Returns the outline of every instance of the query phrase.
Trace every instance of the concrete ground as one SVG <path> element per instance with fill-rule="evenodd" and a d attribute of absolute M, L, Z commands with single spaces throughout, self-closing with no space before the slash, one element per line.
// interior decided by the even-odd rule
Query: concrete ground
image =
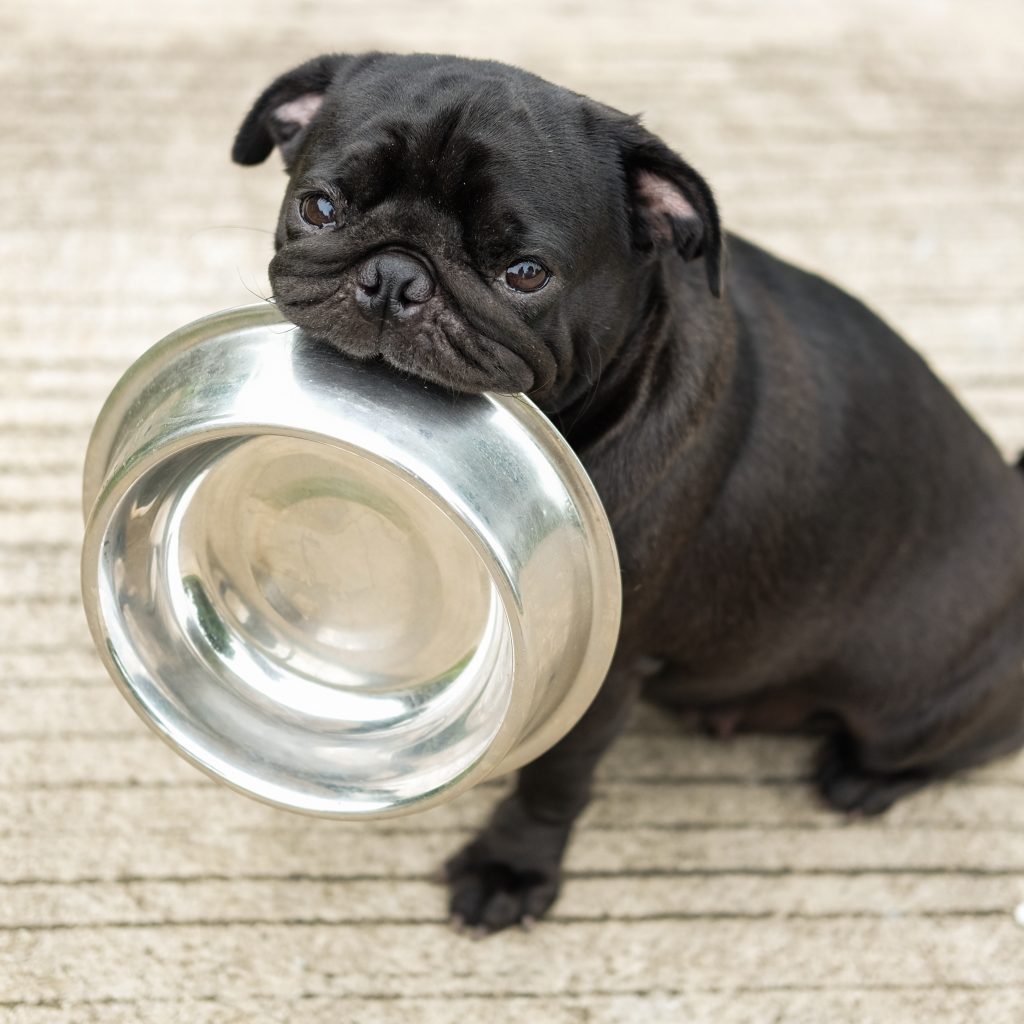
<path fill-rule="evenodd" d="M 818 808 L 805 781 L 812 748 L 800 741 L 745 739 L 725 745 L 679 736 L 670 721 L 645 710 L 602 768 L 599 794 L 572 846 L 566 891 L 548 924 L 476 943 L 449 933 L 432 870 L 484 815 L 498 789 L 486 786 L 437 811 L 382 824 L 337 825 L 269 810 L 208 782 L 151 736 L 120 698 L 93 654 L 78 599 L 79 477 L 87 434 L 103 398 L 128 362 L 171 329 L 206 312 L 265 296 L 269 235 L 284 177 L 275 165 L 245 171 L 228 163 L 229 141 L 248 103 L 277 72 L 326 49 L 425 49 L 508 59 L 629 111 L 638 111 L 712 180 L 728 224 L 789 258 L 839 279 L 913 339 L 1010 454 L 1024 442 L 1024 6 L 1007 2 L 665 3 L 356 3 L 181 0 L 161 5 L 42 0 L 1 9 L 2 261 L 0 403 L 0 1018 L 12 1024 L 241 1024 L 245 1022 L 661 1022 L 1017 1022 L 1024 1018 L 1024 931 L 1012 914 L 1024 897 L 1024 757 L 1012 758 L 907 800 L 881 821 L 847 822 Z"/>

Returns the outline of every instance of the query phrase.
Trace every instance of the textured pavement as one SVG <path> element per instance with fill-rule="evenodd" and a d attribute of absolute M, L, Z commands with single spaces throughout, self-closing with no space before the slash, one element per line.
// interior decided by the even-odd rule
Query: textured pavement
<path fill-rule="evenodd" d="M 1018 1022 L 1024 1018 L 1024 931 L 1012 914 L 1024 898 L 1024 757 L 1011 758 L 907 800 L 879 822 L 848 822 L 819 808 L 806 781 L 812 750 L 806 742 L 752 738 L 721 744 L 679 734 L 671 721 L 645 709 L 602 768 L 599 793 L 570 849 L 568 885 L 549 923 L 474 943 L 446 929 L 443 892 L 428 880 L 438 862 L 470 833 L 502 787 L 484 786 L 445 808 L 391 822 L 344 825 L 292 816 L 257 805 L 206 780 L 153 738 L 116 693 L 92 651 L 78 597 L 80 468 L 89 429 L 105 395 L 130 360 L 173 328 L 204 313 L 268 295 L 265 270 L 283 177 L 276 163 L 245 171 L 228 162 L 229 141 L 248 104 L 278 72 L 324 50 L 419 49 L 507 59 L 626 110 L 637 112 L 711 179 L 728 226 L 861 295 L 917 345 L 1010 454 L 1024 443 L 1024 6 L 1008 2 L 812 3 L 478 3 L 178 2 L 160 5 L 41 1 L 0 7 L 0 169 L 3 333 L 0 337 L 0 1020 L 14 1024 L 212 1024 L 356 1022 L 768 1022 Z"/>

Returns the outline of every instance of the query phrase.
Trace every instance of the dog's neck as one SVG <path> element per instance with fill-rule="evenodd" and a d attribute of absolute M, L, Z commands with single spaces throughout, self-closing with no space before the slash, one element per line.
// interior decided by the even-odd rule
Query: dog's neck
<path fill-rule="evenodd" d="M 646 297 L 637 315 L 604 354 L 599 378 L 580 392 L 542 406 L 584 462 L 610 512 L 642 502 L 647 493 L 684 455 L 695 480 L 712 460 L 727 470 L 733 461 L 727 450 L 739 451 L 753 407 L 752 396 L 743 397 L 752 375 L 743 373 L 744 353 L 728 295 L 717 300 L 708 293 L 698 275 L 683 270 L 675 259 L 665 259 L 646 280 Z"/>

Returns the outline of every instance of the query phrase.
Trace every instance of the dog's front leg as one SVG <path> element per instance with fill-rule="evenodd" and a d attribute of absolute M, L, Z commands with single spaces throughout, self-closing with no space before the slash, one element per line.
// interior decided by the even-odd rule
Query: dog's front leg
<path fill-rule="evenodd" d="M 557 896 L 560 887 L 562 858 L 575 820 L 589 801 L 593 774 L 598 761 L 622 729 L 639 688 L 639 674 L 630 666 L 614 663 L 598 695 L 580 721 L 559 743 L 520 771 L 515 791 L 500 803 L 479 835 L 445 863 L 444 874 L 450 889 L 450 912 L 454 925 L 481 934 L 497 931 L 517 923 L 528 925 L 548 910 Z"/>

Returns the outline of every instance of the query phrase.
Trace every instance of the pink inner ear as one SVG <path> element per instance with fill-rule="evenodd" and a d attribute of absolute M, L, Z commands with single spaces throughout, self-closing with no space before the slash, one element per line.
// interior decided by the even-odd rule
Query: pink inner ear
<path fill-rule="evenodd" d="M 697 218 L 696 211 L 675 185 L 666 179 L 648 171 L 640 171 L 637 175 L 635 185 L 638 197 L 645 207 L 653 214 L 664 214 L 670 217 L 681 219 L 690 219 Z"/>
<path fill-rule="evenodd" d="M 287 123 L 294 123 L 303 128 L 309 124 L 322 105 L 323 93 L 307 93 L 293 100 L 280 105 L 274 109 L 273 116 L 279 121 Z"/>

